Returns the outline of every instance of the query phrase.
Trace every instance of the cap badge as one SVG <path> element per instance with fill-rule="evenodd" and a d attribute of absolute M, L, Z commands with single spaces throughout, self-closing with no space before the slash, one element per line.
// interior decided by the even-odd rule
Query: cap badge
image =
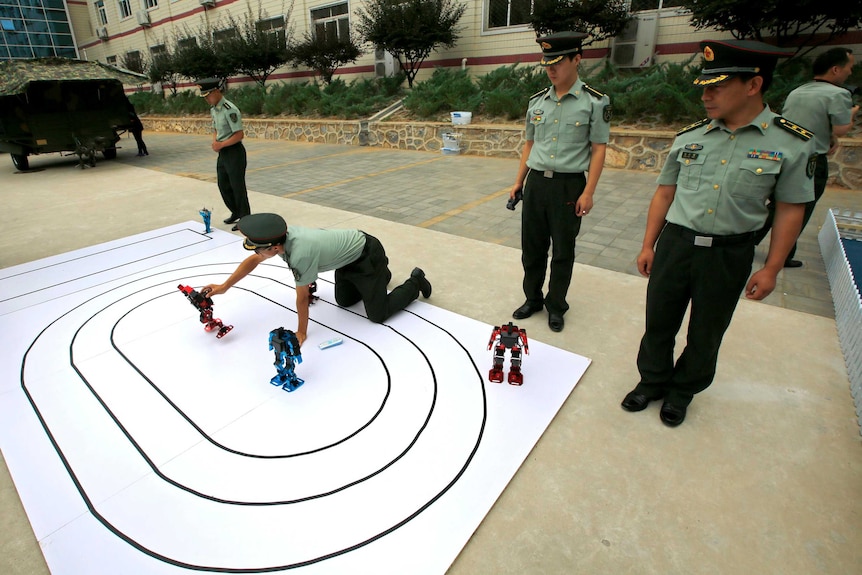
<path fill-rule="evenodd" d="M 547 50 L 552 48 L 551 44 L 548 43 L 543 41 L 541 44 L 541 46 L 543 50 Z"/>
<path fill-rule="evenodd" d="M 707 46 L 704 48 L 703 55 L 704 59 L 709 62 L 713 61 L 715 57 L 715 55 L 711 47 Z"/>

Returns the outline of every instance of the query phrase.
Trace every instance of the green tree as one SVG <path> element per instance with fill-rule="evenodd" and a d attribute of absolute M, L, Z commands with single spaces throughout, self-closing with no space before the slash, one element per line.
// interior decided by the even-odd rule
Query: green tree
<path fill-rule="evenodd" d="M 249 76 L 263 88 L 269 76 L 277 69 L 289 62 L 291 58 L 290 48 L 292 29 L 289 23 L 292 6 L 285 15 L 276 18 L 280 26 L 271 26 L 273 19 L 268 18 L 268 14 L 259 6 L 255 15 L 250 6 L 241 21 L 231 16 L 227 17 L 228 29 L 235 29 L 236 33 L 217 46 L 225 55 L 233 71 Z"/>
<path fill-rule="evenodd" d="M 538 36 L 556 32 L 569 31 L 578 31 L 588 33 L 589 37 L 584 44 L 586 45 L 619 35 L 631 19 L 625 0 L 534 0 L 534 5 L 531 24 Z"/>
<path fill-rule="evenodd" d="M 363 40 L 389 52 L 395 57 L 408 80 L 408 85 L 412 88 L 414 79 L 422 64 L 435 49 L 441 46 L 451 48 L 456 44 L 461 30 L 456 26 L 466 9 L 466 4 L 459 3 L 455 0 L 368 0 L 363 8 L 359 9 L 356 14 L 359 21 L 357 28 Z"/>
<path fill-rule="evenodd" d="M 362 49 L 354 38 L 340 39 L 334 36 L 326 35 L 315 37 L 306 32 L 303 40 L 294 46 L 291 51 L 291 60 L 295 66 L 303 66 L 314 70 L 323 80 L 327 84 L 331 83 L 334 74 L 338 68 L 359 58 L 363 53 Z"/>
<path fill-rule="evenodd" d="M 802 55 L 843 35 L 850 29 L 862 26 L 862 2 L 855 0 L 845 2 L 836 0 L 796 0 L 792 2 L 777 0 L 762 0 L 758 2 L 747 0 L 681 0 L 679 4 L 692 12 L 691 22 L 696 29 L 715 29 L 730 32 L 736 39 L 753 39 L 758 40 L 773 39 L 780 46 L 797 48 L 796 55 Z"/>
<path fill-rule="evenodd" d="M 176 50 L 172 54 L 172 64 L 177 74 L 193 81 L 203 78 L 215 77 L 224 80 L 235 74 L 236 70 L 234 63 L 222 46 L 223 42 L 218 42 L 213 39 L 213 30 L 207 25 L 203 25 L 195 31 L 184 28 L 181 34 L 178 34 Z M 188 39 L 197 39 L 193 42 L 189 42 Z M 180 35 L 184 41 L 180 43 Z"/>
<path fill-rule="evenodd" d="M 176 95 L 177 91 L 177 85 L 181 74 L 176 70 L 174 56 L 171 52 L 163 52 L 155 55 L 151 57 L 148 64 L 146 73 L 151 84 L 158 83 L 169 88 L 172 95 Z"/>

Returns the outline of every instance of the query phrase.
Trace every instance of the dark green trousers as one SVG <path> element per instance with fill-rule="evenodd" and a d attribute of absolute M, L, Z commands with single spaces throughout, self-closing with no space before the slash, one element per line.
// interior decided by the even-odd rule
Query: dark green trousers
<path fill-rule="evenodd" d="M 524 271 L 523 288 L 527 302 L 539 307 L 543 302 L 549 313 L 563 315 L 569 308 L 566 298 L 571 279 L 575 255 L 576 239 L 580 229 L 581 219 L 576 213 L 576 204 L 586 185 L 585 174 L 558 174 L 553 178 L 545 178 L 540 171 L 529 170 L 523 192 L 522 231 L 522 263 Z M 550 272 L 547 295 L 543 297 L 549 251 L 551 255 Z"/>
<path fill-rule="evenodd" d="M 719 350 L 723 336 L 730 323 L 740 296 L 750 276 L 754 254 L 754 233 L 731 237 L 728 244 L 705 247 L 694 245 L 691 231 L 668 224 L 661 234 L 656 246 L 655 257 L 647 289 L 646 325 L 637 360 L 641 380 L 636 389 L 651 397 L 665 396 L 676 405 L 688 405 L 695 394 L 707 388 L 714 378 Z M 691 307 L 686 347 L 674 363 L 674 342 L 690 303 Z"/>
<path fill-rule="evenodd" d="M 246 150 L 241 141 L 231 146 L 224 148 L 219 151 L 217 163 L 217 183 L 224 203 L 233 215 L 241 218 L 251 213 L 246 186 L 245 176 L 247 163 Z"/>

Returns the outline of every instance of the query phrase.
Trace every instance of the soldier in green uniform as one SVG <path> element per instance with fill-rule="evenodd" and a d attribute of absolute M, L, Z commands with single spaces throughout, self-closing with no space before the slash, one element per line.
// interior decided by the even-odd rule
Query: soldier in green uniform
<path fill-rule="evenodd" d="M 637 360 L 641 380 L 620 404 L 627 411 L 641 411 L 653 400 L 664 399 L 659 418 L 668 426 L 681 425 L 692 398 L 713 382 L 721 340 L 731 320 L 741 292 L 749 299 L 762 300 L 774 290 L 776 279 L 801 227 L 805 204 L 812 200 L 814 159 L 812 133 L 772 112 L 762 99 L 778 59 L 787 52 L 757 41 L 702 41 L 703 69 L 695 84 L 703 87 L 702 100 L 709 117 L 678 132 L 658 180 L 658 188 L 650 204 L 642 251 L 636 260 L 640 273 L 649 277 L 646 306 L 646 325 Z M 756 234 L 767 217 L 766 199 L 775 194 L 776 216 L 768 255 L 763 267 L 751 275 Z M 691 308 L 685 349 L 674 364 L 674 343 L 689 303 Z"/>
<path fill-rule="evenodd" d="M 814 176 L 814 201 L 806 205 L 802 228 L 804 229 L 825 189 L 829 174 L 827 156 L 837 145 L 837 138 L 845 136 L 851 129 L 859 108 L 852 103 L 851 93 L 843 85 L 851 75 L 854 64 L 854 57 L 851 49 L 838 47 L 827 50 L 816 57 L 812 65 L 813 81 L 804 84 L 791 91 L 785 101 L 782 113 L 787 119 L 805 127 L 814 133 L 814 148 L 817 158 Z M 795 243 L 783 267 L 796 268 L 804 265 L 801 261 L 794 259 L 796 248 Z M 766 224 L 758 234 L 758 243 L 764 238 L 772 224 L 774 204 L 770 203 L 770 215 Z"/>
<path fill-rule="evenodd" d="M 593 198 L 604 165 L 607 143 L 609 139 L 611 109 L 608 97 L 587 85 L 578 77 L 578 67 L 582 57 L 582 41 L 588 35 L 578 32 L 560 32 L 537 39 L 544 53 L 540 63 L 545 69 L 552 86 L 531 97 L 526 116 L 526 140 L 514 185 L 509 193 L 512 199 L 519 192 L 523 192 L 522 239 L 523 290 L 526 297 L 525 303 L 513 312 L 514 319 L 524 319 L 545 307 L 548 312 L 548 322 L 551 330 L 558 332 L 564 328 L 564 315 L 569 308 L 566 298 L 575 258 L 575 245 L 582 217 L 588 214 L 593 205 Z M 552 248 L 547 296 L 543 296 L 549 248 Z"/>
<path fill-rule="evenodd" d="M 224 98 L 220 89 L 221 79 L 209 78 L 198 81 L 201 96 L 205 98 L 209 105 L 213 124 L 213 136 L 212 149 L 218 153 L 217 168 L 217 182 L 223 200 L 231 215 L 224 220 L 224 224 L 233 224 L 251 213 L 246 186 L 245 175 L 247 164 L 246 150 L 242 142 L 244 135 L 241 112 L 234 104 Z M 232 231 L 239 229 L 235 224 Z"/>
<path fill-rule="evenodd" d="M 417 299 L 420 292 L 425 299 L 431 296 L 432 287 L 421 268 L 414 268 L 408 280 L 387 293 L 387 286 L 392 277 L 384 248 L 377 238 L 359 230 L 306 228 L 294 225 L 288 226 L 280 215 L 269 213 L 248 215 L 238 222 L 239 230 L 246 237 L 243 247 L 255 252 L 244 260 L 224 283 L 207 285 L 201 292 L 208 296 L 222 294 L 250 273 L 262 262 L 274 256 L 281 257 L 293 273 L 296 287 L 296 311 L 299 323 L 295 333 L 300 345 L 307 339 L 311 283 L 316 281 L 320 272 L 335 270 L 335 298 L 338 305 L 348 307 L 362 301 L 369 321 L 381 323 Z"/>

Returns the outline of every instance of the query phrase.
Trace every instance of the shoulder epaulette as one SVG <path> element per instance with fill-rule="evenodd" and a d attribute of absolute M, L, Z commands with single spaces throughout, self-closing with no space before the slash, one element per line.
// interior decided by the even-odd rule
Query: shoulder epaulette
<path fill-rule="evenodd" d="M 593 96 L 599 99 L 601 99 L 606 96 L 606 95 L 600 92 L 594 88 L 585 83 L 584 86 L 584 90 Z"/>
<path fill-rule="evenodd" d="M 774 123 L 804 140 L 809 140 L 814 136 L 813 132 L 783 117 L 779 116 L 774 119 Z"/>
<path fill-rule="evenodd" d="M 705 118 L 698 121 L 687 126 L 686 126 L 676 133 L 677 136 L 681 135 L 704 125 L 710 122 L 710 118 Z"/>
<path fill-rule="evenodd" d="M 231 109 L 231 106 L 229 102 L 225 101 L 223 104 L 224 109 Z"/>
<path fill-rule="evenodd" d="M 532 100 L 538 97 L 543 96 L 550 90 L 552 86 L 550 86 L 546 88 L 541 90 L 530 96 L 529 100 Z"/>

